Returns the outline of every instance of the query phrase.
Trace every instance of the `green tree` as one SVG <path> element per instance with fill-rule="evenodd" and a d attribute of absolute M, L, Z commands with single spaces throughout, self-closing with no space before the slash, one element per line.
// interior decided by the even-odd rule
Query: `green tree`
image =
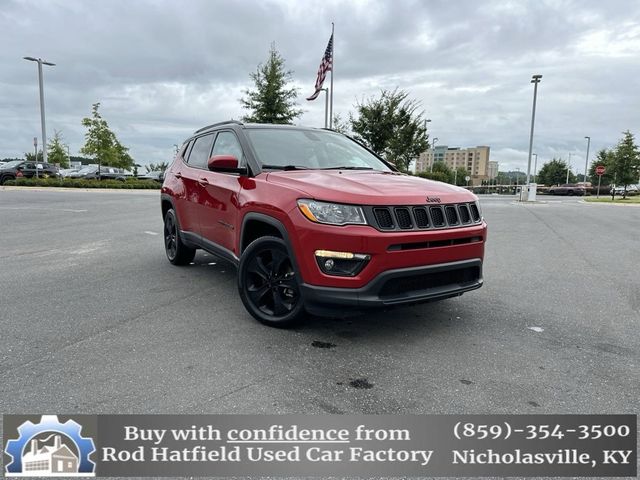
<path fill-rule="evenodd" d="M 429 147 L 427 132 L 422 112 L 417 111 L 420 106 L 419 102 L 409 99 L 407 91 L 396 89 L 392 91 L 382 90 L 380 97 L 376 98 L 372 97 L 364 102 L 356 104 L 356 117 L 350 115 L 351 130 L 356 138 L 376 153 L 394 164 L 402 171 L 407 171 L 411 161 L 416 158 Z"/>
<path fill-rule="evenodd" d="M 599 166 L 605 166 L 605 172 L 602 176 L 601 181 L 601 185 L 608 185 L 613 183 L 613 177 L 615 157 L 614 152 L 610 150 L 602 149 L 597 153 L 596 158 L 591 164 L 589 170 L 589 176 L 593 185 L 597 185 L 598 181 L 598 176 L 595 169 Z"/>
<path fill-rule="evenodd" d="M 145 166 L 147 173 L 149 172 L 156 171 L 160 171 L 165 172 L 169 165 L 167 162 L 161 162 L 157 164 L 151 163 L 150 164 Z"/>
<path fill-rule="evenodd" d="M 92 107 L 92 116 L 83 118 L 82 123 L 87 129 L 85 136 L 85 145 L 80 149 L 80 153 L 91 157 L 101 165 L 108 165 L 113 167 L 130 169 L 135 163 L 128 153 L 128 149 L 121 144 L 116 137 L 114 132 L 110 129 L 107 122 L 101 116 L 99 112 L 100 103 L 95 103 Z"/>
<path fill-rule="evenodd" d="M 623 198 L 626 198 L 627 191 L 626 186 L 638 182 L 638 178 L 640 174 L 640 153 L 635 143 L 633 134 L 627 130 L 617 146 L 614 153 L 613 172 L 614 178 L 617 185 L 624 186 Z"/>
<path fill-rule="evenodd" d="M 549 186 L 563 184 L 565 184 L 567 179 L 567 174 L 568 164 L 563 160 L 554 158 L 550 161 L 545 163 L 539 171 L 537 177 L 536 176 L 537 183 Z M 569 183 L 575 183 L 577 177 L 572 173 L 570 171 L 569 178 Z"/>
<path fill-rule="evenodd" d="M 467 184 L 467 180 L 466 182 L 465 177 L 469 175 L 469 173 L 465 167 L 459 167 L 454 171 L 454 175 L 455 185 L 460 186 L 466 186 Z"/>
<path fill-rule="evenodd" d="M 249 75 L 256 88 L 244 90 L 246 96 L 240 100 L 243 108 L 249 110 L 249 114 L 243 117 L 243 121 L 255 123 L 289 124 L 303 113 L 297 106 L 296 100 L 298 93 L 298 89 L 288 85 L 292 80 L 293 71 L 285 69 L 285 61 L 272 43 L 267 61 L 263 64 L 259 64 L 255 72 Z"/>
<path fill-rule="evenodd" d="M 32 152 L 26 152 L 24 155 L 26 161 L 33 162 L 37 161 L 38 162 L 42 162 L 43 160 L 43 154 L 42 150 L 38 150 L 37 155 L 37 159 L 36 160 L 36 155 Z"/>
<path fill-rule="evenodd" d="M 55 131 L 53 138 L 49 142 L 47 148 L 47 154 L 48 162 L 52 164 L 58 164 L 62 168 L 69 168 L 69 157 L 67 153 L 67 145 L 63 143 L 63 139 L 60 131 Z"/>
<path fill-rule="evenodd" d="M 350 134 L 350 124 L 347 120 L 343 120 L 340 114 L 336 114 L 333 118 L 333 122 L 332 129 L 337 132 L 348 135 Z"/>

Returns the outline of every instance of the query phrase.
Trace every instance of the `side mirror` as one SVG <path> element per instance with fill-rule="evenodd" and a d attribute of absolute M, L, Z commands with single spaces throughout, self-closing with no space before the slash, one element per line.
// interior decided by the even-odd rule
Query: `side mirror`
<path fill-rule="evenodd" d="M 237 158 L 232 155 L 215 155 L 208 160 L 208 169 L 213 172 L 233 173 L 237 173 L 241 175 L 247 175 L 247 168 L 238 166 L 239 163 Z"/>

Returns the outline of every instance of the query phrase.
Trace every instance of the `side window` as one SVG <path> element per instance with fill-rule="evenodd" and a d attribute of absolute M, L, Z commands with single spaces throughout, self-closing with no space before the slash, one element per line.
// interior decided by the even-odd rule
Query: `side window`
<path fill-rule="evenodd" d="M 214 136 L 211 134 L 196 138 L 193 146 L 189 155 L 188 164 L 193 167 L 206 169 L 208 164 L 209 154 L 213 141 Z"/>
<path fill-rule="evenodd" d="M 212 156 L 217 155 L 232 155 L 236 157 L 241 166 L 243 163 L 243 154 L 241 146 L 237 138 L 234 133 L 227 131 L 223 131 L 218 134 L 212 153 Z"/>
<path fill-rule="evenodd" d="M 183 146 L 180 155 L 186 163 L 187 162 L 189 155 L 188 156 L 191 146 L 192 148 L 193 142 L 192 140 L 184 145 Z"/>

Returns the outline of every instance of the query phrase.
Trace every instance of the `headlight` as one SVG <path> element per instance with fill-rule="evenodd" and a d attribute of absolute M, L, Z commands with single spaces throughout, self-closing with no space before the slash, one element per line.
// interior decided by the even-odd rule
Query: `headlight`
<path fill-rule="evenodd" d="M 305 217 L 314 222 L 319 223 L 335 225 L 358 224 L 363 225 L 367 223 L 361 207 L 349 205 L 330 203 L 311 200 L 303 199 L 298 201 L 298 206 Z"/>

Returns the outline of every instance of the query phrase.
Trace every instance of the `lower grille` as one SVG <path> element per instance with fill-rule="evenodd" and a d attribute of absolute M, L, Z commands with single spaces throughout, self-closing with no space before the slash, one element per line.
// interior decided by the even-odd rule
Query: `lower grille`
<path fill-rule="evenodd" d="M 449 286 L 460 286 L 477 282 L 480 278 L 480 266 L 469 267 L 398 278 L 388 280 L 383 286 L 379 294 L 381 298 L 386 298 L 438 288 Z"/>

